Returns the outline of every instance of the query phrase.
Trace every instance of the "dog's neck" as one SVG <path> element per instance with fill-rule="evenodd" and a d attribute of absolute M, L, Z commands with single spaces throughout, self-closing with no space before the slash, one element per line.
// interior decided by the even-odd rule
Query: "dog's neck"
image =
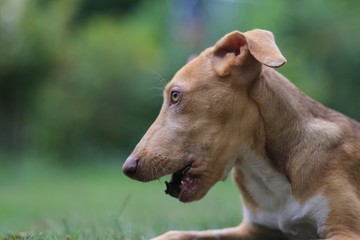
<path fill-rule="evenodd" d="M 263 124 L 265 143 L 264 150 L 271 161 L 271 164 L 282 173 L 290 178 L 289 174 L 289 170 L 293 165 L 294 156 L 299 154 L 299 147 L 304 147 L 304 139 L 311 139 L 315 142 L 319 141 L 319 145 L 324 143 L 318 138 L 323 137 L 325 139 L 333 137 L 331 131 L 325 136 L 317 136 L 324 133 L 325 127 L 333 127 L 321 120 L 328 118 L 329 115 L 334 113 L 308 97 L 278 72 L 270 68 L 264 66 L 262 72 L 255 81 L 250 91 L 250 96 L 257 103 L 261 117 L 261 124 Z M 334 128 L 333 134 L 337 135 L 337 130 Z"/>

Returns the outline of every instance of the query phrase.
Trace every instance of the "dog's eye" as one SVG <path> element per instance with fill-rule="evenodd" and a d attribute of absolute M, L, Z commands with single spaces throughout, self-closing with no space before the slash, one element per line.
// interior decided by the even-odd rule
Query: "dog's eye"
<path fill-rule="evenodd" d="M 175 90 L 171 92 L 171 99 L 170 103 L 172 104 L 176 104 L 180 99 L 180 95 L 181 95 L 179 91 L 175 91 Z"/>

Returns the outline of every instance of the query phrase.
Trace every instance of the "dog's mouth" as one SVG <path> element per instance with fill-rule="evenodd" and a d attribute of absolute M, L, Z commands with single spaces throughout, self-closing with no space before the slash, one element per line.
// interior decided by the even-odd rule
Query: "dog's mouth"
<path fill-rule="evenodd" d="M 191 188 L 194 181 L 194 177 L 189 170 L 191 169 L 192 165 L 190 164 L 176 172 L 172 174 L 170 182 L 165 181 L 166 187 L 165 193 L 168 194 L 173 197 L 178 198 L 181 202 L 183 193 L 187 192 L 192 189 Z"/>

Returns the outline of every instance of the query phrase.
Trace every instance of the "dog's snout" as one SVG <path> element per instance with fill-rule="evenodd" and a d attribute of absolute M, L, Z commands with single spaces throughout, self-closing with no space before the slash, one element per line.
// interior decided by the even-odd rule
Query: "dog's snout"
<path fill-rule="evenodd" d="M 136 172 L 139 160 L 139 158 L 131 156 L 129 156 L 125 162 L 122 167 L 123 172 L 129 177 L 133 178 Z"/>

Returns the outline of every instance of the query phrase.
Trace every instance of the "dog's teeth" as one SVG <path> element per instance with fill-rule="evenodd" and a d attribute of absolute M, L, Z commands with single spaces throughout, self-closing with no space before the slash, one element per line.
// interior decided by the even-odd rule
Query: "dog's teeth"
<path fill-rule="evenodd" d="M 185 174 L 191 167 L 192 166 L 187 166 L 182 172 L 182 174 Z"/>

